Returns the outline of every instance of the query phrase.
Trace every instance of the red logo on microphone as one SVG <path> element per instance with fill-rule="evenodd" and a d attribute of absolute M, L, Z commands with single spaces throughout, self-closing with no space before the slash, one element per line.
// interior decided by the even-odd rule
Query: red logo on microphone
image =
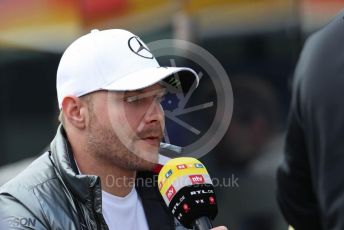
<path fill-rule="evenodd" d="M 163 185 L 163 183 L 161 181 L 159 184 L 159 190 L 161 190 Z"/>
<path fill-rule="evenodd" d="M 171 201 L 171 200 L 176 193 L 176 191 L 174 187 L 172 186 L 174 185 L 171 185 L 166 192 L 166 195 L 169 201 Z"/>
<path fill-rule="evenodd" d="M 190 175 L 189 177 L 193 185 L 194 184 L 201 184 L 205 183 L 205 180 L 203 176 L 201 175 Z"/>
<path fill-rule="evenodd" d="M 181 164 L 176 166 L 178 170 L 186 169 L 187 167 L 187 165 L 185 164 Z"/>
<path fill-rule="evenodd" d="M 209 197 L 209 201 L 211 205 L 215 204 L 215 198 L 211 196 Z"/>
<path fill-rule="evenodd" d="M 183 205 L 183 209 L 185 213 L 188 213 L 190 209 L 189 205 L 186 203 Z"/>

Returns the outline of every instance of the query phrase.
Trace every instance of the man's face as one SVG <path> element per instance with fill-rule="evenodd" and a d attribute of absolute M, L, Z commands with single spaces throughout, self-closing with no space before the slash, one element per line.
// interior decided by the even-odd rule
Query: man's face
<path fill-rule="evenodd" d="M 89 106 L 89 110 L 90 118 L 87 127 L 87 132 L 88 148 L 97 158 L 105 163 L 114 164 L 125 169 L 138 170 L 149 170 L 153 168 L 158 160 L 158 149 L 163 136 L 164 124 L 164 114 L 160 103 L 165 91 L 161 85 L 157 84 L 141 90 L 126 92 L 114 92 L 100 91 L 93 93 Z"/>

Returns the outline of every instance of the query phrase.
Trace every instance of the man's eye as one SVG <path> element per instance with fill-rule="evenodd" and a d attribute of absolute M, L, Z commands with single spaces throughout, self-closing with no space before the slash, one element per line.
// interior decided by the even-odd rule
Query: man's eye
<path fill-rule="evenodd" d="M 132 97 L 128 97 L 123 100 L 126 102 L 131 103 L 139 101 L 140 97 L 138 96 L 130 96 Z"/>
<path fill-rule="evenodd" d="M 159 95 L 161 96 L 157 96 L 156 98 L 159 103 L 163 101 L 164 101 L 165 97 L 165 95 Z"/>
<path fill-rule="evenodd" d="M 130 103 L 137 103 L 142 101 L 148 101 L 150 97 L 151 98 L 155 98 L 155 99 L 160 102 L 164 100 L 164 96 L 166 95 L 166 91 L 164 89 L 163 91 L 156 93 L 156 91 L 146 93 L 133 96 L 130 96 L 124 99 L 125 102 Z"/>
<path fill-rule="evenodd" d="M 165 97 L 167 93 L 165 89 L 164 91 L 160 92 L 156 97 L 156 98 L 159 103 L 163 101 L 164 101 Z"/>

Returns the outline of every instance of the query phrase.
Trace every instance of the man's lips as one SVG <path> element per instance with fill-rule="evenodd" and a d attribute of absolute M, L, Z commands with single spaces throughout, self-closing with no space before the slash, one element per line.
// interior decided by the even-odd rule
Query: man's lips
<path fill-rule="evenodd" d="M 147 136 L 149 137 L 142 138 L 142 140 L 152 145 L 158 145 L 156 146 L 160 145 L 161 139 L 163 139 L 159 136 Z"/>
<path fill-rule="evenodd" d="M 151 145 L 158 146 L 160 146 L 160 142 L 161 142 L 163 138 L 163 134 L 162 129 L 158 126 L 153 126 L 150 128 L 146 128 L 148 129 L 143 130 L 137 134 L 137 136 L 139 139 L 140 140 Z"/>

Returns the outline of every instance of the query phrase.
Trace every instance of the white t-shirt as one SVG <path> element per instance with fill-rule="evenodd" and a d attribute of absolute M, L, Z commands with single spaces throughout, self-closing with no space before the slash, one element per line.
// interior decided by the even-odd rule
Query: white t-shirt
<path fill-rule="evenodd" d="M 120 230 L 124 229 L 129 230 L 149 230 L 148 224 L 146 218 L 140 197 L 139 197 L 135 188 L 134 187 L 127 196 L 123 197 L 118 197 L 104 191 L 102 191 L 102 209 L 103 215 L 108 226 L 110 230 Z"/>

